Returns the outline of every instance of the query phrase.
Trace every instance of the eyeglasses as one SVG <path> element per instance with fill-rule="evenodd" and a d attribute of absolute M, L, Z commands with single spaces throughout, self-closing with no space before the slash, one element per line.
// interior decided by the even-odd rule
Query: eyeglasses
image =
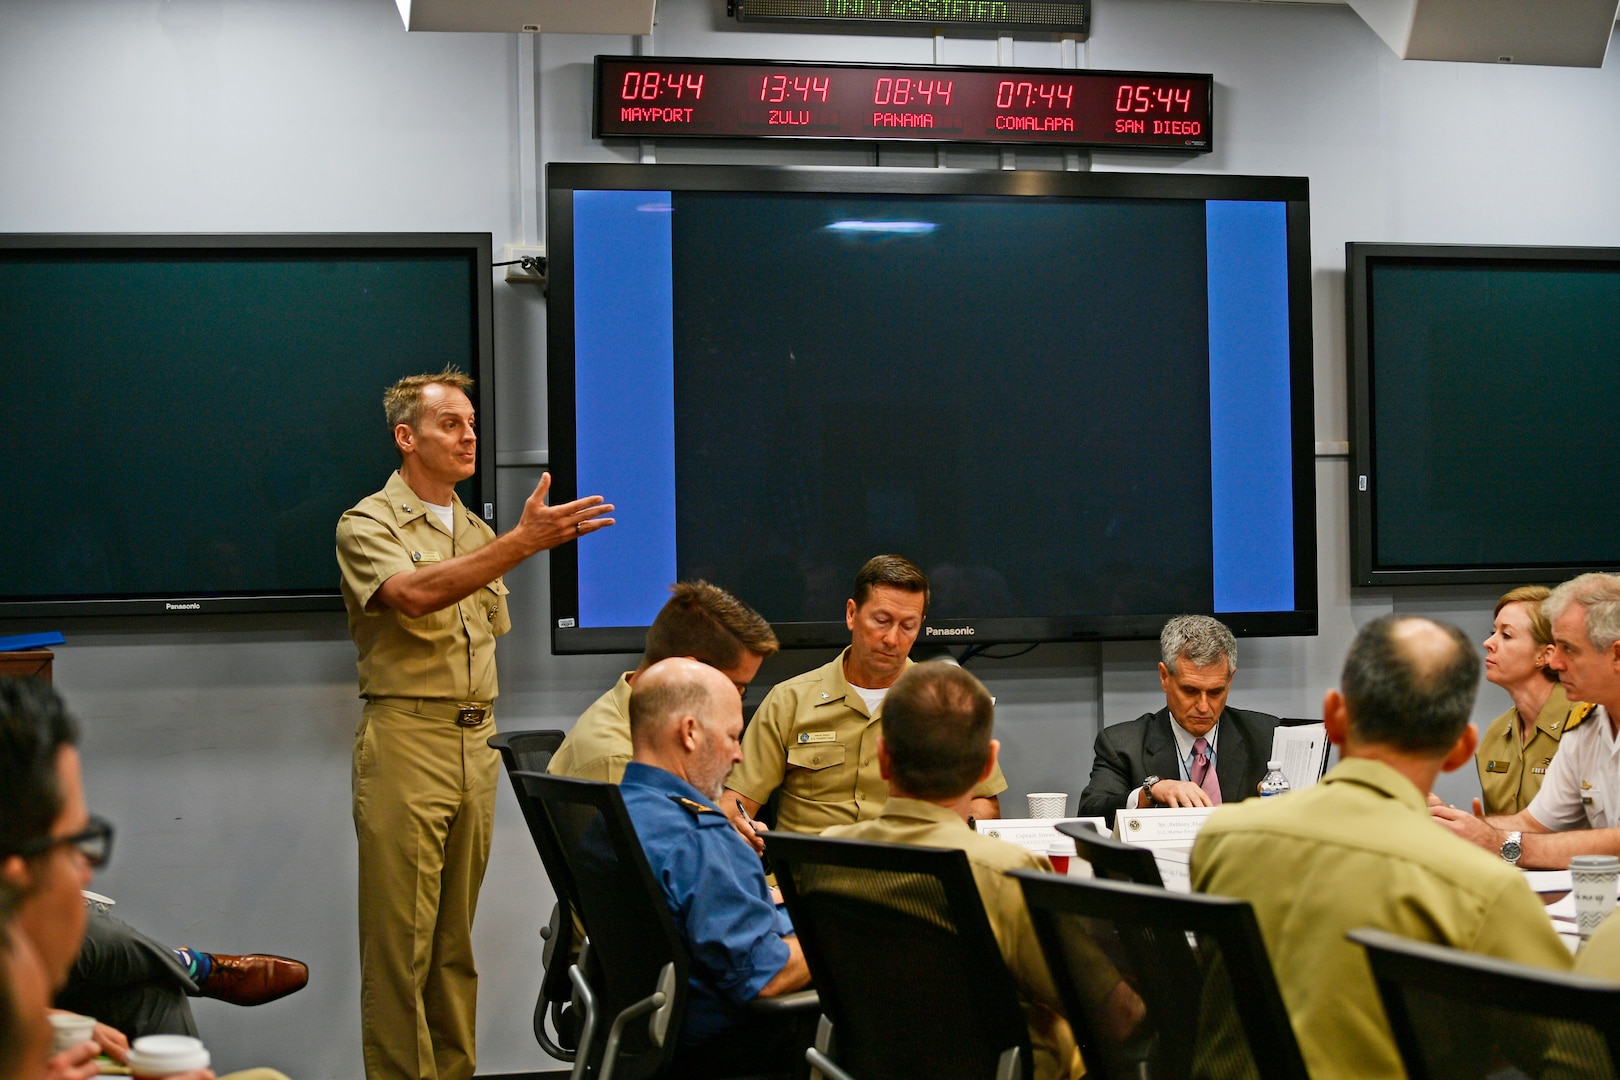
<path fill-rule="evenodd" d="M 38 856 L 62 845 L 73 846 L 94 869 L 106 866 L 111 854 L 114 830 L 110 822 L 95 816 L 90 816 L 88 828 L 75 835 L 64 837 L 44 837 L 24 845 L 14 853 L 26 857 Z"/>

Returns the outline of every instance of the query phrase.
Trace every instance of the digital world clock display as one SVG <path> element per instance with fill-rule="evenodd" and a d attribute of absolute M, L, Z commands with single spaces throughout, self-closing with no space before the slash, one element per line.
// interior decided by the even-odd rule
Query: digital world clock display
<path fill-rule="evenodd" d="M 594 136 L 660 139 L 672 137 L 893 140 L 1154 149 L 1205 152 L 1212 150 L 1212 75 L 1056 69 L 808 64 L 687 58 L 600 56 L 596 58 Z"/>

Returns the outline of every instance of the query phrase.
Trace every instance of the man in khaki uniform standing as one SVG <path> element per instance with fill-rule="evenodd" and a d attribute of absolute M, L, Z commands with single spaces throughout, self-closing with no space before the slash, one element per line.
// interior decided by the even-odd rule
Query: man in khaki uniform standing
<path fill-rule="evenodd" d="M 743 695 L 764 660 L 778 651 L 780 645 L 768 622 L 731 593 L 702 580 L 676 583 L 670 588 L 671 596 L 648 629 L 643 656 L 636 670 L 625 674 L 581 715 L 547 767 L 548 774 L 619 784 L 633 751 L 628 702 L 637 678 L 654 664 L 672 657 L 688 657 L 718 669 Z"/>
<path fill-rule="evenodd" d="M 845 612 L 852 644 L 826 665 L 773 687 L 743 735 L 743 761 L 731 776 L 722 806 L 740 833 L 761 851 L 763 847 L 738 806 L 753 816 L 779 786 L 783 791 L 775 827 L 794 832 L 818 833 L 830 826 L 876 818 L 889 794 L 877 761 L 879 722 L 884 695 L 913 663 L 908 657 L 926 615 L 929 596 L 928 578 L 912 563 L 899 555 L 878 555 L 860 569 Z M 998 766 L 973 791 L 972 815 L 984 819 L 1000 817 L 998 795 L 1008 786 Z"/>
<path fill-rule="evenodd" d="M 1055 990 L 1017 880 L 1006 874 L 1014 869 L 1053 871 L 1048 859 L 1010 843 L 980 835 L 967 825 L 973 793 L 994 771 L 1000 743 L 992 738 L 993 704 L 990 695 L 973 675 L 953 665 L 930 663 L 910 668 L 888 692 L 876 752 L 889 793 L 878 817 L 824 830 L 827 837 L 965 850 L 994 935 L 1018 990 L 1029 1028 L 1035 1062 L 1026 1072 L 1038 1080 L 1058 1080 L 1083 1074 L 1076 1045 Z M 1120 985 L 1116 975 L 1105 994 Z"/>
<path fill-rule="evenodd" d="M 384 408 L 402 464 L 383 489 L 344 513 L 337 527 L 337 553 L 350 631 L 357 646 L 360 696 L 366 701 L 354 739 L 353 812 L 359 848 L 359 925 L 364 1063 L 369 1080 L 469 1080 L 475 1069 L 476 974 L 470 936 L 477 896 L 489 855 L 499 757 L 489 746 L 496 695 L 495 639 L 510 628 L 503 574 L 530 556 L 614 523 L 597 495 L 555 507 L 546 505 L 549 473 L 526 502 L 518 525 L 500 537 L 458 500 L 453 486 L 475 472 L 477 440 L 467 375 L 451 370 L 403 379 L 385 392 Z"/>
<path fill-rule="evenodd" d="M 1522 874 L 1505 860 L 1459 840 L 1430 820 L 1425 800 L 1438 774 L 1466 765 L 1474 753 L 1478 733 L 1468 721 L 1477 691 L 1481 661 L 1458 629 L 1422 618 L 1390 616 L 1370 622 L 1355 636 L 1337 690 L 1327 692 L 1323 708 L 1327 738 L 1341 749 L 1341 762 L 1316 785 L 1296 792 L 1223 806 L 1204 825 L 1192 850 L 1191 871 L 1194 890 L 1249 900 L 1254 909 L 1308 1071 L 1315 1080 L 1401 1079 L 1405 1075 L 1363 948 L 1345 939 L 1346 931 L 1366 927 L 1553 970 L 1568 970 L 1572 958 Z"/>

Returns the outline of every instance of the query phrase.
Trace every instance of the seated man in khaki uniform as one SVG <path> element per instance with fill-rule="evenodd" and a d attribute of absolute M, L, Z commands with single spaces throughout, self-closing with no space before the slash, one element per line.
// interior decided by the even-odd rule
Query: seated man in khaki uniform
<path fill-rule="evenodd" d="M 1038 1080 L 1076 1076 L 1083 1072 L 1070 1028 L 1065 1020 L 1017 881 L 1005 872 L 1014 869 L 1052 870 L 1048 859 L 1007 842 L 979 835 L 966 824 L 973 790 L 993 773 L 1000 744 L 992 738 L 993 706 L 989 693 L 973 675 L 951 664 L 929 663 L 913 667 L 889 690 L 876 751 L 890 794 L 878 818 L 826 829 L 824 836 L 965 850 L 998 945 L 1017 984 L 1028 1022 L 1035 1059 L 1033 1073 Z"/>
<path fill-rule="evenodd" d="M 929 597 L 928 579 L 912 562 L 898 555 L 880 555 L 869 560 L 859 571 L 845 612 L 852 644 L 830 663 L 772 688 L 743 735 L 744 760 L 730 778 L 722 807 L 745 837 L 753 838 L 742 811 L 753 816 L 779 786 L 782 790 L 776 828 L 814 834 L 831 826 L 876 818 L 889 794 L 877 762 L 879 720 L 886 693 L 912 664 L 909 655 L 926 615 Z M 981 819 L 1000 817 L 998 796 L 1008 785 L 996 765 L 974 791 L 971 813 Z"/>
<path fill-rule="evenodd" d="M 720 670 L 742 695 L 763 661 L 777 651 L 780 645 L 768 622 L 739 599 L 719 587 L 700 580 L 671 585 L 671 596 L 648 629 L 643 657 L 635 671 L 622 674 L 614 686 L 582 714 L 547 767 L 549 774 L 618 784 L 633 753 L 628 701 L 637 678 L 654 664 L 671 657 L 689 657 Z"/>
<path fill-rule="evenodd" d="M 1344 666 L 1340 690 L 1328 691 L 1323 708 L 1327 738 L 1341 749 L 1342 761 L 1313 788 L 1221 807 L 1205 824 L 1192 851 L 1191 871 L 1194 890 L 1246 899 L 1252 904 L 1309 1073 L 1316 1080 L 1405 1077 L 1363 948 L 1345 939 L 1346 931 L 1366 927 L 1558 971 L 1570 968 L 1570 955 L 1522 874 L 1505 861 L 1452 836 L 1430 821 L 1425 799 L 1437 775 L 1470 763 L 1478 734 L 1468 722 L 1479 682 L 1480 662 L 1470 642 L 1458 629 L 1422 618 L 1389 616 L 1370 623 L 1356 636 Z"/>

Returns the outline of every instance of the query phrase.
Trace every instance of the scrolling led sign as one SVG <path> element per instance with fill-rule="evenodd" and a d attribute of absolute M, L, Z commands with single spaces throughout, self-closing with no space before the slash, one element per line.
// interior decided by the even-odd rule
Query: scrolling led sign
<path fill-rule="evenodd" d="M 828 65 L 685 58 L 597 56 L 593 134 L 597 137 L 670 138 L 768 138 L 889 140 L 1211 151 L 1213 77 L 1209 75 L 1050 69 L 916 66 Z"/>

